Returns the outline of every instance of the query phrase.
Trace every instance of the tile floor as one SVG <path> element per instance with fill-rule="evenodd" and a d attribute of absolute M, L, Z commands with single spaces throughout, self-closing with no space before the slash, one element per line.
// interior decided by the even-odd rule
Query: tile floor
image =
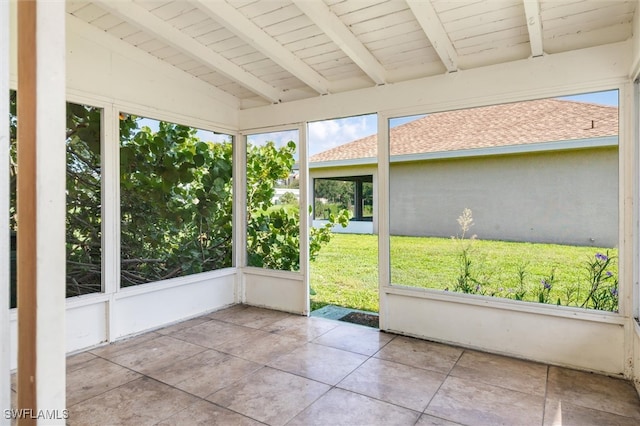
<path fill-rule="evenodd" d="M 306 318 L 268 310 L 239 305 L 127 340 L 68 357 L 67 398 L 71 425 L 214 425 L 493 425 L 640 425 L 640 400 L 632 384 L 623 380 L 499 356 L 380 332 L 374 329 L 318 318 Z"/>

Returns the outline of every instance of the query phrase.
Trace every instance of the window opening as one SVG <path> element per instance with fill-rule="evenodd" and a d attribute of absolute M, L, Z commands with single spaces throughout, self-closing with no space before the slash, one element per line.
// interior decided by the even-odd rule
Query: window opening
<path fill-rule="evenodd" d="M 549 99 L 545 99 L 429 114 L 400 125 L 390 120 L 390 260 L 392 284 L 524 301 L 611 311 L 618 311 L 618 92 L 611 91 Z"/>

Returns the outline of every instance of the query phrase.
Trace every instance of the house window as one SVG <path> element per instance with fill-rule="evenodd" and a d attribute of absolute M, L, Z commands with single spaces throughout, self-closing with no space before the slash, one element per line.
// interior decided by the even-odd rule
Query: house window
<path fill-rule="evenodd" d="M 366 175 L 364 176 L 356 176 L 337 178 L 318 178 L 314 179 L 314 219 L 319 220 L 328 220 L 332 214 L 336 215 L 342 210 L 347 210 L 349 213 L 349 221 L 365 221 L 369 222 L 373 220 L 373 175 Z"/>
<path fill-rule="evenodd" d="M 121 219 L 121 286 L 125 287 L 189 275 L 232 266 L 232 136 L 195 129 L 187 126 L 120 113 L 120 187 Z"/>
<path fill-rule="evenodd" d="M 300 270 L 300 213 L 298 153 L 298 130 L 256 134 L 247 136 L 246 170 L 247 192 L 247 265 L 275 270 L 296 271 Z"/>
<path fill-rule="evenodd" d="M 102 240 L 101 183 L 102 179 L 101 154 L 101 108 L 72 103 L 67 103 L 66 112 L 66 202 L 67 206 L 66 223 L 66 296 L 70 297 L 102 291 Z M 10 220 L 11 250 L 10 279 L 11 287 L 10 308 L 16 307 L 16 243 L 19 230 L 16 213 L 17 141 L 17 98 L 15 90 L 10 92 Z"/>
<path fill-rule="evenodd" d="M 559 98 L 539 100 L 428 114 L 400 125 L 390 120 L 390 260 L 392 284 L 550 304 L 613 311 L 618 309 L 617 249 L 618 243 L 618 93 L 614 91 Z"/>

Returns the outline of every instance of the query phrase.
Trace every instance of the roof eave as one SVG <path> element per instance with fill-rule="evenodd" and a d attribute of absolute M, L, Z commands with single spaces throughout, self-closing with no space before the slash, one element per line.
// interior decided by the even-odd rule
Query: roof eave
<path fill-rule="evenodd" d="M 390 161 L 392 163 L 461 158 L 504 155 L 522 154 L 529 153 L 586 149 L 609 147 L 618 146 L 618 135 L 611 136 L 599 137 L 576 140 L 569 140 L 491 147 L 477 148 L 458 150 L 433 152 L 413 154 L 395 155 L 391 156 Z M 314 169 L 370 165 L 375 165 L 378 159 L 374 157 L 364 158 L 336 160 L 309 163 L 309 168 Z"/>

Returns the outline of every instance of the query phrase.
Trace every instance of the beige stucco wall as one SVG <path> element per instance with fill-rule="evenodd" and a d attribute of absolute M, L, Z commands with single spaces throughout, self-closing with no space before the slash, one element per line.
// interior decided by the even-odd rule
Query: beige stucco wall
<path fill-rule="evenodd" d="M 390 171 L 390 229 L 392 235 L 453 236 L 459 231 L 457 219 L 465 207 L 472 210 L 475 224 L 471 231 L 481 239 L 489 239 L 576 244 L 612 247 L 618 244 L 618 155 L 616 147 L 564 151 L 392 164 Z"/>
<path fill-rule="evenodd" d="M 390 235 L 430 236 L 451 237 L 459 232 L 458 217 L 466 207 L 472 210 L 475 224 L 471 231 L 481 239 L 488 239 L 589 245 L 601 247 L 615 247 L 618 243 L 618 147 L 601 148 L 435 160 L 390 164 Z M 376 174 L 376 165 L 363 167 L 310 169 L 310 177 L 344 176 L 354 174 Z"/>

